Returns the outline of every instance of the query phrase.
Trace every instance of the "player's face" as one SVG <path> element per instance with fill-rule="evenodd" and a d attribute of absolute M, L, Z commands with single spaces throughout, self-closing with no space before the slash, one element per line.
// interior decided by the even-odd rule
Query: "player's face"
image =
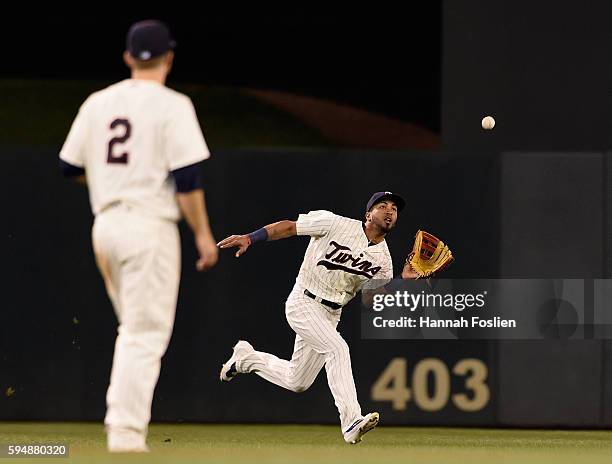
<path fill-rule="evenodd" d="M 371 222 L 380 228 L 383 233 L 389 232 L 396 224 L 398 213 L 396 204 L 390 200 L 385 200 L 374 205 L 369 213 Z"/>

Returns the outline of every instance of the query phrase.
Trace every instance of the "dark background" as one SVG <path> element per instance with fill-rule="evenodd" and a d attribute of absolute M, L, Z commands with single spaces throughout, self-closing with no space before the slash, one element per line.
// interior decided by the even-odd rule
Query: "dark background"
<path fill-rule="evenodd" d="M 457 259 L 444 277 L 600 278 L 611 276 L 603 249 L 610 245 L 610 237 L 602 233 L 612 194 L 601 186 L 610 180 L 606 154 L 522 153 L 500 156 L 493 154 L 434 157 L 425 154 L 354 152 L 221 152 L 207 162 L 206 177 L 213 231 L 218 238 L 247 231 L 283 218 L 294 219 L 298 212 L 324 208 L 349 217 L 361 217 L 366 199 L 358 193 L 379 190 L 384 185 L 396 191 L 406 184 L 404 171 L 411 168 L 410 190 L 426 191 L 433 171 L 439 183 L 426 202 L 412 202 L 402 214 L 397 227 L 387 238 L 397 272 L 411 247 L 413 232 L 421 226 L 446 238 Z M 92 257 L 87 192 L 82 186 L 65 181 L 57 173 L 54 152 L 37 149 L 1 150 L 2 196 L 7 199 L 22 183 L 19 173 L 28 171 L 36 187 L 21 191 L 19 202 L 7 201 L 3 207 L 0 248 L 2 258 L 3 308 L 0 330 L 0 392 L 12 387 L 15 393 L 0 395 L 0 419 L 101 420 L 117 324 Z M 364 410 L 380 410 L 388 424 L 483 425 L 601 427 L 612 425 L 612 352 L 608 340 L 567 340 L 562 337 L 530 341 L 362 340 L 358 298 L 345 308 L 339 330 L 349 343 L 359 399 Z M 247 339 L 257 348 L 289 359 L 295 338 L 284 317 L 284 303 L 292 287 L 307 243 L 305 237 L 258 245 L 237 261 L 231 251 L 221 253 L 219 265 L 204 275 L 194 271 L 196 256 L 190 232 L 182 225 L 183 271 L 174 334 L 164 361 L 154 404 L 153 420 L 220 422 L 297 422 L 336 423 L 336 411 L 323 372 L 310 390 L 297 395 L 249 375 L 226 384 L 218 381 L 218 371 L 237 339 Z M 411 374 L 417 364 L 432 358 L 443 362 L 450 373 L 458 361 L 474 357 L 488 367 L 486 382 L 492 396 L 483 409 L 473 412 L 461 411 L 449 400 L 440 411 L 425 411 L 411 398 L 405 411 L 393 410 L 389 402 L 372 400 L 371 389 L 388 364 L 395 358 L 407 359 L 408 387 L 413 389 Z M 463 376 L 451 374 L 451 394 L 470 393 Z M 349 188 L 365 169 L 370 173 L 357 187 Z M 534 167 L 526 179 L 520 168 L 523 162 Z M 432 396 L 437 382 L 430 375 L 428 386 Z M 26 203 L 39 212 L 34 223 Z M 278 177 L 277 172 L 292 172 L 291 176 Z M 520 195 L 511 188 L 521 182 Z M 309 187 L 316 177 L 316 188 Z"/>
<path fill-rule="evenodd" d="M 406 195 L 410 204 L 388 241 L 397 267 L 410 249 L 415 228 L 423 227 L 445 237 L 457 256 L 448 277 L 610 278 L 611 270 L 611 132 L 610 2 L 479 1 L 430 3 L 401 14 L 391 10 L 351 15 L 305 10 L 279 14 L 198 11 L 112 16 L 96 12 L 78 20 L 57 14 L 42 19 L 13 17 L 2 30 L 6 59 L 0 61 L 4 77 L 51 79 L 109 79 L 126 77 L 120 59 L 125 31 L 134 18 L 157 17 L 167 20 L 178 37 L 176 81 L 281 89 L 344 101 L 441 130 L 444 146 L 441 152 L 342 152 L 217 151 L 207 164 L 207 192 L 214 232 L 218 237 L 247 231 L 281 218 L 295 218 L 300 211 L 323 208 L 358 218 L 372 190 L 390 189 Z M 90 235 L 91 218 L 84 190 L 61 179 L 55 170 L 58 147 L 25 147 L 2 147 L 0 176 L 3 202 L 2 239 L 4 307 L 0 329 L 0 388 L 16 391 L 0 398 L 0 419 L 102 419 L 116 323 L 92 259 Z M 610 426 L 612 418 L 612 348 L 607 340 L 554 340 L 503 342 L 360 341 L 357 310 L 348 307 L 340 327 L 351 348 L 360 399 L 365 409 L 378 408 L 390 423 L 584 427 Z M 237 262 L 225 253 L 218 267 L 204 277 L 191 268 L 195 258 L 190 236 L 183 227 L 184 271 L 174 336 L 164 362 L 154 406 L 154 420 L 305 422 L 336 422 L 336 412 L 323 378 L 300 397 L 250 376 L 222 386 L 216 376 L 234 341 L 244 336 L 258 348 L 289 357 L 294 336 L 284 320 L 283 302 L 293 283 L 306 243 L 298 239 L 260 246 Z M 441 359 L 450 370 L 458 360 L 473 356 L 487 365 L 491 400 L 483 410 L 471 414 L 449 405 L 437 412 L 425 412 L 411 403 L 403 413 L 370 399 L 370 388 L 388 363 L 395 357 L 406 358 L 410 370 L 427 358 Z M 497 128 L 485 133 L 479 125 L 485 114 L 496 116 Z M 465 391 L 461 379 L 454 376 L 453 393 Z"/>
<path fill-rule="evenodd" d="M 443 145 L 446 149 L 476 151 L 527 150 L 565 150 L 576 151 L 609 149 L 612 145 L 610 122 L 612 67 L 610 56 L 612 41 L 610 30 L 612 18 L 612 3 L 604 0 L 555 2 L 551 1 L 503 0 L 458 2 L 450 0 L 444 3 L 442 118 Z M 495 130 L 484 134 L 480 126 L 481 117 L 492 113 L 497 123 Z"/>
<path fill-rule="evenodd" d="M 281 90 L 342 102 L 423 125 L 437 132 L 440 126 L 440 89 L 441 1 L 410 3 L 405 11 L 380 9 L 376 11 L 352 9 L 348 12 L 297 7 L 285 12 L 246 8 L 239 11 L 195 4 L 180 7 L 150 8 L 138 11 L 111 12 L 104 10 L 92 12 L 51 12 L 48 17 L 17 14 L 5 17 L 0 33 L 0 38 L 6 45 L 0 70 L 5 77 L 36 78 L 118 80 L 126 77 L 127 71 L 122 61 L 126 32 L 134 21 L 151 18 L 161 19 L 168 24 L 178 43 L 176 63 L 170 81 Z"/>

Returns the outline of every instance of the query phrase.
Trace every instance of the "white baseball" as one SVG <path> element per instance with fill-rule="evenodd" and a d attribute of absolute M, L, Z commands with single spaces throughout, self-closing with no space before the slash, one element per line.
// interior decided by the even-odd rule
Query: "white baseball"
<path fill-rule="evenodd" d="M 486 130 L 490 130 L 494 128 L 495 124 L 495 119 L 491 116 L 487 116 L 483 118 L 481 122 L 482 128 Z"/>

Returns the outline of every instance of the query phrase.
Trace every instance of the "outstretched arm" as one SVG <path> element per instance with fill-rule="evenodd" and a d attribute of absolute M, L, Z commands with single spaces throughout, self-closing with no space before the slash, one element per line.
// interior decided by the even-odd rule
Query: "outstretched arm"
<path fill-rule="evenodd" d="M 239 248 L 235 256 L 239 257 L 244 254 L 250 245 L 262 241 L 270 241 L 282 239 L 297 235 L 296 225 L 296 221 L 283 220 L 266 226 L 249 234 L 241 235 L 232 235 L 219 242 L 218 245 L 222 249 L 235 247 Z"/>

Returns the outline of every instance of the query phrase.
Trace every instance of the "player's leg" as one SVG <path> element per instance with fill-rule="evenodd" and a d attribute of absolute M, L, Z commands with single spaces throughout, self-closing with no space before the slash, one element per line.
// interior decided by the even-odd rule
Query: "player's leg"
<path fill-rule="evenodd" d="M 117 292 L 117 298 L 120 309 L 118 336 L 116 341 L 110 385 L 107 394 L 107 414 L 105 420 L 108 432 L 109 449 L 117 450 L 142 447 L 146 449 L 145 442 L 153 394 L 160 370 L 161 359 L 167 347 L 173 326 L 180 271 L 180 246 L 176 224 L 125 214 L 114 224 L 115 244 L 115 253 L 111 255 L 111 260 L 121 263 L 112 280 Z M 129 237 L 121 236 L 129 231 Z"/>
<path fill-rule="evenodd" d="M 117 318 L 119 321 L 121 312 L 119 304 L 118 295 L 120 282 L 118 278 L 119 262 L 113 255 L 115 250 L 114 243 L 115 240 L 111 231 L 104 221 L 96 221 L 92 230 L 92 240 L 96 264 L 103 280 L 107 294 L 111 302 Z"/>
<path fill-rule="evenodd" d="M 279 358 L 272 354 L 255 350 L 246 352 L 236 363 L 236 368 L 239 373 L 246 373 L 253 372 L 272 383 L 295 392 L 303 392 L 311 386 L 325 362 L 325 356 L 317 352 L 307 345 L 300 336 L 296 335 L 292 357 L 290 361 Z"/>
<path fill-rule="evenodd" d="M 238 372 L 255 372 L 266 380 L 293 391 L 301 391 L 311 385 L 323 365 L 326 367 L 328 382 L 339 412 L 342 430 L 346 430 L 362 417 L 352 373 L 349 348 L 336 329 L 339 319 L 339 314 L 332 314 L 313 300 L 305 296 L 302 289 L 296 286 L 288 298 L 286 305 L 286 314 L 289 324 L 297 334 L 291 361 L 283 360 L 271 354 L 253 350 L 251 346 L 245 347 L 236 346 L 244 352 L 234 354 L 236 368 Z M 230 368 L 232 358 L 224 367 Z"/>
<path fill-rule="evenodd" d="M 336 330 L 340 315 L 332 313 L 319 304 L 307 297 L 300 291 L 293 291 L 287 303 L 287 318 L 291 326 L 310 348 L 324 357 L 329 386 L 339 413 L 342 430 L 346 430 L 358 420 L 362 419 L 361 410 L 357 397 L 352 371 L 349 347 L 346 342 Z"/>

